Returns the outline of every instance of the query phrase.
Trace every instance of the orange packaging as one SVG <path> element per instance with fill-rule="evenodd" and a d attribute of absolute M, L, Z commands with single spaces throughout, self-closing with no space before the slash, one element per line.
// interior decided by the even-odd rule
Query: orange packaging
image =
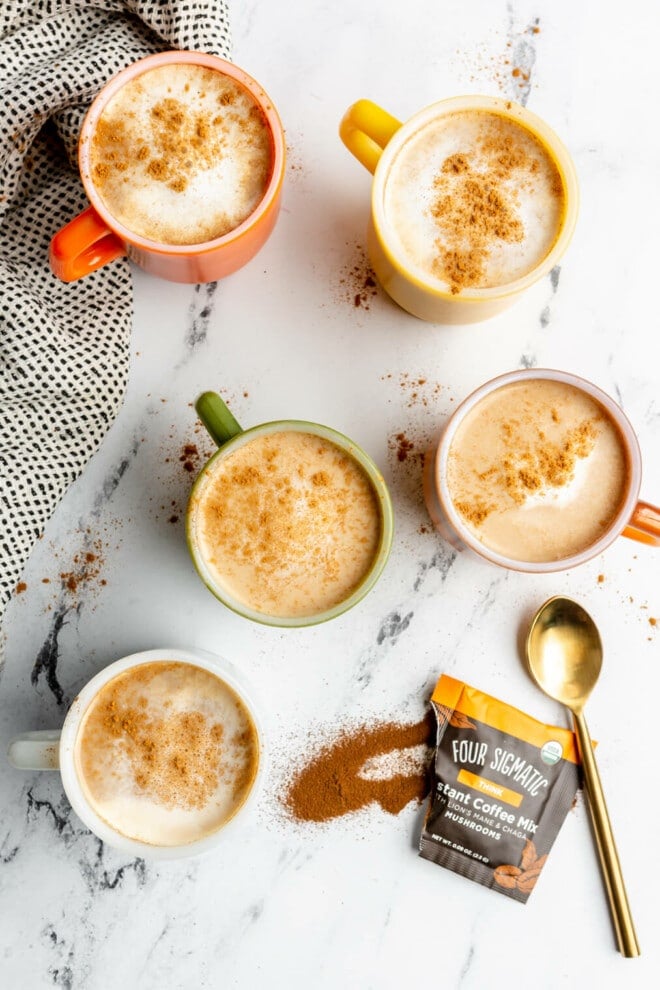
<path fill-rule="evenodd" d="M 570 730 L 542 724 L 526 714 L 445 674 L 441 676 L 430 699 L 438 722 L 432 793 L 420 840 L 420 856 L 524 903 L 533 889 L 579 786 L 579 758 L 574 734 Z"/>

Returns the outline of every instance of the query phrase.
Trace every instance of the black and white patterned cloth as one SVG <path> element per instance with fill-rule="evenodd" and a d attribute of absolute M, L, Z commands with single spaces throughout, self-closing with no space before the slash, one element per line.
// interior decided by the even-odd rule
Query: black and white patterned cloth
<path fill-rule="evenodd" d="M 58 229 L 87 205 L 77 169 L 77 140 L 86 109 L 105 82 L 125 66 L 155 51 L 184 47 L 230 57 L 230 34 L 225 0 L 163 0 L 159 2 L 119 0 L 0 0 L 0 617 L 17 583 L 26 560 L 61 497 L 98 447 L 121 404 L 127 382 L 132 306 L 130 271 L 126 260 L 119 260 L 76 283 L 64 284 L 51 274 L 47 260 L 49 240 Z"/>

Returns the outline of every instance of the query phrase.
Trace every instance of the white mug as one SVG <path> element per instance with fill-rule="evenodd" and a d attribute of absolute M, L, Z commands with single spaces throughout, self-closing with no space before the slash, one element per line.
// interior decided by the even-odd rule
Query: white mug
<path fill-rule="evenodd" d="M 206 852 L 225 840 L 228 833 L 234 830 L 248 808 L 254 804 L 264 775 L 263 729 L 256 709 L 243 677 L 230 662 L 205 651 L 172 649 L 155 649 L 127 656 L 109 665 L 90 680 L 72 702 L 61 730 L 45 730 L 22 733 L 11 740 L 8 749 L 8 760 L 15 768 L 25 770 L 59 770 L 66 795 L 75 813 L 93 833 L 110 846 L 135 856 L 163 860 L 177 859 Z M 118 675 L 136 666 L 157 661 L 164 661 L 188 663 L 216 675 L 236 692 L 248 710 L 256 728 L 259 752 L 256 776 L 247 798 L 229 821 L 216 831 L 192 843 L 174 846 L 157 846 L 128 837 L 112 827 L 97 814 L 87 799 L 77 774 L 74 757 L 77 735 L 82 719 L 90 704 L 105 684 Z"/>

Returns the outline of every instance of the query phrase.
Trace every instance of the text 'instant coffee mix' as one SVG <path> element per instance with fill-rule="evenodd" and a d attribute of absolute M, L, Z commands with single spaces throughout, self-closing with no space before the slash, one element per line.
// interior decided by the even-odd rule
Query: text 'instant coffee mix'
<path fill-rule="evenodd" d="M 420 841 L 420 856 L 524 903 L 535 886 L 552 845 L 575 796 L 579 784 L 577 747 L 572 731 L 543 724 L 516 709 L 444 674 L 436 685 L 431 701 L 438 722 L 433 787 Z"/>

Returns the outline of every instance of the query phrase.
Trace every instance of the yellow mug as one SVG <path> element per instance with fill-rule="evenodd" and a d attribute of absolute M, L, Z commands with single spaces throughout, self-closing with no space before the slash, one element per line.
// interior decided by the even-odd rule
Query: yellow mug
<path fill-rule="evenodd" d="M 421 110 L 404 124 L 370 100 L 359 100 L 348 109 L 340 124 L 341 139 L 354 156 L 374 175 L 367 243 L 370 262 L 383 288 L 401 307 L 422 320 L 443 324 L 464 324 L 477 322 L 493 317 L 511 305 L 526 289 L 545 275 L 556 265 L 570 242 L 577 219 L 579 196 L 576 172 L 568 151 L 550 127 L 534 114 L 512 101 L 486 96 L 464 96 L 441 101 Z M 505 284 L 482 288 L 466 287 L 454 294 L 438 280 L 414 267 L 403 252 L 385 211 L 385 194 L 388 178 L 399 153 L 412 136 L 439 118 L 451 114 L 471 112 L 495 115 L 512 122 L 531 134 L 556 166 L 563 187 L 562 206 L 554 242 L 538 264 L 525 274 Z"/>

